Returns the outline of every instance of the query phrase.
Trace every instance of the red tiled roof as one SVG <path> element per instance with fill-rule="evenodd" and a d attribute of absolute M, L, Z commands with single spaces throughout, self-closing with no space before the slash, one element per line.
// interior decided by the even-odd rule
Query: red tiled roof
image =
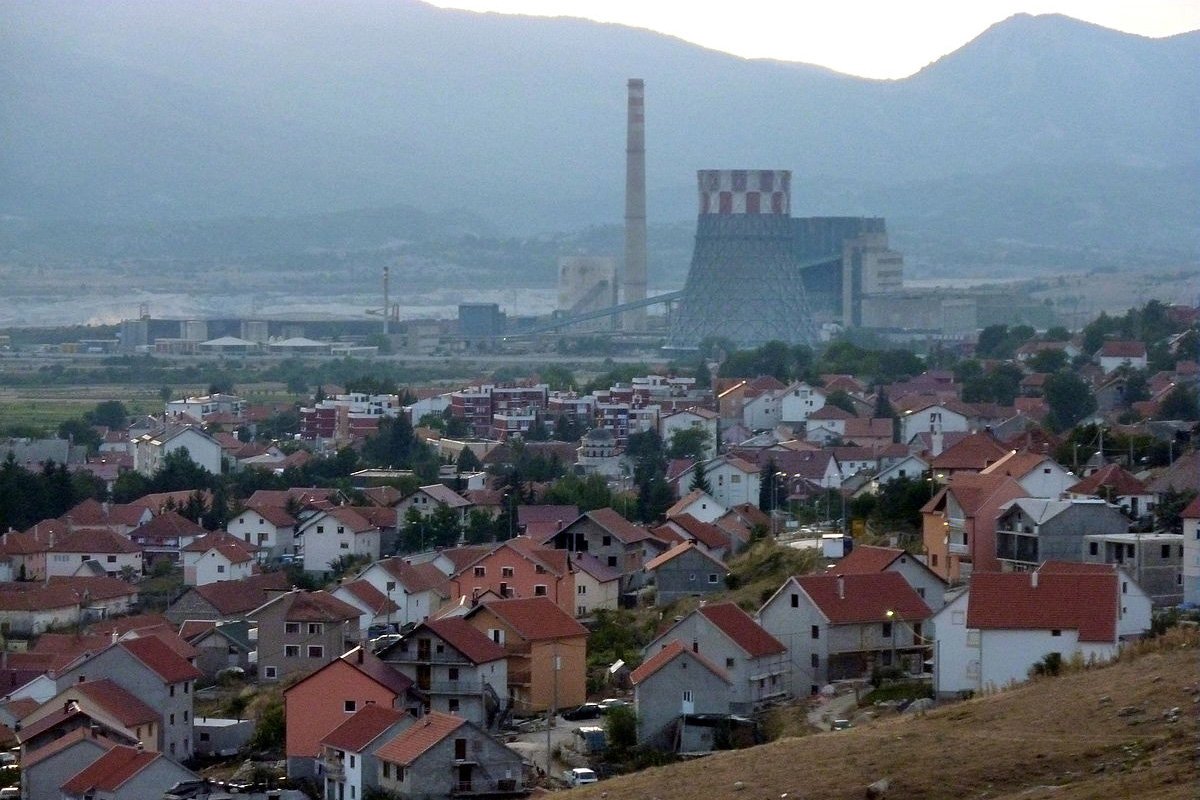
<path fill-rule="evenodd" d="M 245 505 L 256 509 L 261 506 L 272 506 L 281 509 L 287 507 L 289 500 L 294 500 L 302 505 L 311 503 L 315 501 L 330 501 L 337 495 L 339 490 L 332 488 L 317 488 L 293 487 L 285 490 L 256 490 L 247 500 Z"/>
<path fill-rule="evenodd" d="M 1189 504 L 1181 514 L 1181 517 L 1185 519 L 1200 519 L 1200 495 Z"/>
<path fill-rule="evenodd" d="M 350 752 L 361 752 L 372 742 L 398 721 L 405 717 L 406 711 L 376 704 L 369 704 L 360 709 L 321 739 L 321 743 L 327 746 Z"/>
<path fill-rule="evenodd" d="M 37 701 L 31 698 L 20 698 L 3 704 L 3 708 L 17 719 L 21 719 L 27 716 L 37 709 L 41 705 Z"/>
<path fill-rule="evenodd" d="M 718 527 L 710 523 L 703 522 L 689 514 L 681 514 L 670 517 L 668 523 L 679 527 L 690 537 L 711 549 L 728 548 L 731 543 L 730 536 Z"/>
<path fill-rule="evenodd" d="M 374 506 L 367 506 L 365 507 L 355 506 L 353 510 L 376 528 L 383 529 L 396 528 L 398 524 L 396 510 L 390 507 Z"/>
<path fill-rule="evenodd" d="M 247 503 L 245 511 L 254 512 L 277 528 L 294 526 L 297 520 L 288 513 L 284 508 L 268 504 L 263 504 L 251 505 Z"/>
<path fill-rule="evenodd" d="M 812 421 L 837 420 L 849 420 L 855 418 L 855 415 L 837 406 L 830 404 L 826 404 L 813 413 L 809 414 L 808 419 Z"/>
<path fill-rule="evenodd" d="M 104 600 L 124 596 L 136 598 L 137 588 L 118 579 L 106 577 L 56 576 L 50 578 L 48 583 L 28 583 L 20 582 L 0 584 L 0 609 L 29 611 L 62 608 L 98 600 Z"/>
<path fill-rule="evenodd" d="M 160 713 L 110 679 L 105 678 L 74 684 L 70 689 L 84 695 L 102 709 L 117 719 L 127 727 L 131 727 L 160 720 Z"/>
<path fill-rule="evenodd" d="M 438 483 L 420 487 L 419 491 L 429 496 L 434 502 L 444 504 L 453 509 L 464 508 L 472 504 L 460 495 L 442 484 Z"/>
<path fill-rule="evenodd" d="M 120 641 L 117 646 L 122 647 L 156 674 L 167 684 L 177 683 L 202 677 L 203 673 L 178 654 L 170 647 L 156 636 L 146 636 Z"/>
<path fill-rule="evenodd" d="M 572 563 L 582 572 L 590 576 L 601 583 L 619 580 L 622 574 L 619 569 L 609 566 L 591 553 L 578 553 L 571 556 Z"/>
<path fill-rule="evenodd" d="M 1102 488 L 1111 489 L 1114 496 L 1146 495 L 1150 493 L 1145 484 L 1120 466 L 1115 464 L 1108 464 L 1082 480 L 1068 488 L 1068 493 L 1093 495 L 1099 494 Z"/>
<path fill-rule="evenodd" d="M 133 501 L 129 505 L 135 507 L 149 509 L 153 515 L 161 514 L 167 505 L 172 505 L 176 508 L 183 508 L 197 492 L 196 490 L 182 490 L 171 492 L 153 493 L 145 495 Z M 199 492 L 206 509 L 211 506 L 212 493 L 208 490 L 203 490 Z"/>
<path fill-rule="evenodd" d="M 117 743 L 101 735 L 94 733 L 86 726 L 74 730 L 32 752 L 27 752 L 21 760 L 21 767 L 26 770 L 52 756 L 69 748 L 80 741 L 87 740 L 94 741 L 103 751 L 114 747 Z"/>
<path fill-rule="evenodd" d="M 399 606 L 367 581 L 361 579 L 342 584 L 344 588 L 376 615 L 384 613 L 390 614 L 399 610 Z"/>
<path fill-rule="evenodd" d="M 880 622 L 888 621 L 887 611 L 893 612 L 892 618 L 910 621 L 924 620 L 932 614 L 931 610 L 899 573 L 884 571 L 871 573 L 838 575 L 832 574 L 800 576 L 793 579 L 832 624 L 846 624 Z M 844 592 L 839 596 L 838 585 L 839 579 L 843 582 Z"/>
<path fill-rule="evenodd" d="M 744 611 L 733 602 L 727 602 L 701 606 L 697 611 L 727 635 L 731 640 L 752 657 L 757 657 L 786 652 L 786 647 L 762 628 Z"/>
<path fill-rule="evenodd" d="M 643 567 L 648 571 L 655 570 L 679 556 L 693 550 L 711 561 L 722 569 L 726 566 L 719 560 L 704 550 L 699 548 L 691 540 L 676 545 L 648 562 Z"/>
<path fill-rule="evenodd" d="M 131 531 L 130 536 L 134 538 L 152 537 L 204 536 L 207 532 L 203 527 L 173 511 L 164 511 L 146 523 Z"/>
<path fill-rule="evenodd" d="M 517 507 L 517 520 L 519 525 L 527 525 L 533 523 L 555 523 L 562 522 L 564 526 L 578 518 L 580 514 L 577 505 L 522 505 Z"/>
<path fill-rule="evenodd" d="M 198 538 L 183 548 L 183 552 L 204 553 L 214 549 L 223 556 L 232 564 L 240 564 L 253 560 L 255 547 L 246 543 L 242 540 L 223 531 L 215 531 Z"/>
<path fill-rule="evenodd" d="M 459 617 L 448 617 L 443 619 L 429 620 L 422 623 L 409 636 L 415 635 L 422 628 L 426 628 L 441 638 L 477 665 L 499 660 L 505 657 L 504 650 L 484 634 Z"/>
<path fill-rule="evenodd" d="M 516 551 L 528 559 L 542 564 L 552 574 L 559 576 L 566 575 L 569 571 L 569 556 L 566 550 L 543 547 L 526 535 L 520 535 L 502 543 L 495 549 L 508 548 Z"/>
<path fill-rule="evenodd" d="M 646 529 L 635 525 L 627 520 L 612 508 L 599 508 L 585 513 L 584 515 L 626 545 L 649 538 L 650 534 Z"/>
<path fill-rule="evenodd" d="M 55 536 L 53 545 L 47 546 L 47 552 L 65 553 L 102 554 L 133 554 L 141 552 L 139 548 L 127 538 L 107 528 L 77 528 L 73 532 Z"/>
<path fill-rule="evenodd" d="M 311 591 L 294 590 L 267 602 L 280 604 L 283 611 L 283 620 L 288 621 L 311 622 L 338 622 L 359 618 L 362 614 L 361 610 L 335 597 L 323 590 Z"/>
<path fill-rule="evenodd" d="M 377 757 L 389 762 L 406 766 L 410 765 L 427 751 L 463 726 L 466 722 L 465 718 L 434 711 L 425 715 L 406 730 L 380 748 L 376 752 Z"/>
<path fill-rule="evenodd" d="M 693 653 L 677 640 L 673 640 L 650 658 L 645 661 L 631 673 L 630 680 L 635 686 L 644 681 L 679 656 L 690 657 L 727 683 L 731 683 L 729 676 L 710 661 L 697 653 Z"/>
<path fill-rule="evenodd" d="M 1140 358 L 1145 357 L 1147 353 L 1146 348 L 1144 343 L 1136 341 L 1105 341 L 1098 354 L 1100 357 L 1123 358 Z"/>
<path fill-rule="evenodd" d="M 1019 496 L 1024 496 L 1024 492 L 1009 475 L 986 475 L 967 473 L 961 473 L 953 476 L 947 486 L 941 490 L 921 509 L 923 513 L 937 511 L 945 494 L 951 494 L 967 516 L 973 516 L 994 496 L 1007 484 L 1011 484 L 1019 492 Z"/>
<path fill-rule="evenodd" d="M 115 631 L 118 635 L 137 630 L 171 625 L 170 621 L 160 613 L 142 613 L 128 616 L 110 618 L 94 623 L 88 627 L 88 633 L 109 634 Z"/>
<path fill-rule="evenodd" d="M 856 545 L 850 553 L 836 563 L 836 572 L 843 574 L 867 574 L 883 572 L 890 564 L 905 553 L 904 549 L 863 545 Z"/>
<path fill-rule="evenodd" d="M 1011 629 L 1030 630 L 1063 629 L 1077 630 L 1080 641 L 1111 642 L 1116 641 L 1118 601 L 1118 578 L 1113 574 L 1075 572 L 1039 571 L 1031 573 L 976 573 L 972 578 L 968 595 L 967 627 L 979 629 Z"/>
<path fill-rule="evenodd" d="M 396 556 L 379 561 L 385 570 L 396 578 L 399 585 L 411 593 L 416 593 L 433 590 L 438 592 L 444 597 L 449 595 L 448 577 L 431 562 L 413 565 Z M 488 548 L 480 548 L 480 554 L 486 552 Z M 456 560 L 451 556 L 451 562 Z"/>
<path fill-rule="evenodd" d="M 1009 452 L 994 437 L 987 433 L 976 433 L 968 436 L 951 446 L 933 458 L 931 465 L 933 469 L 971 469 L 980 470 L 997 461 Z"/>
<path fill-rule="evenodd" d="M 132 747 L 117 745 L 62 785 L 60 790 L 66 795 L 82 795 L 94 791 L 114 792 L 157 759 L 165 757 L 158 753 L 140 751 Z"/>
<path fill-rule="evenodd" d="M 485 608 L 509 624 L 521 638 L 527 641 L 585 636 L 589 633 L 586 628 L 546 597 L 535 597 L 531 598 L 511 598 L 485 602 L 470 613 L 474 614 L 480 608 Z"/>
<path fill-rule="evenodd" d="M 324 514 L 336 520 L 353 533 L 360 533 L 372 531 L 378 529 L 358 512 L 365 509 L 358 509 L 346 506 L 336 506 L 324 510 Z M 305 527 L 322 518 L 322 514 L 318 514 L 303 523 Z"/>
<path fill-rule="evenodd" d="M 226 616 L 248 612 L 264 604 L 272 593 L 289 590 L 292 585 L 285 572 L 268 572 L 234 581 L 222 581 L 191 588 L 221 614 Z"/>
<path fill-rule="evenodd" d="M 285 694 L 313 680 L 325 675 L 326 671 L 348 665 L 373 680 L 396 696 L 404 695 L 413 686 L 413 681 L 380 659 L 373 653 L 360 645 L 356 647 L 308 675 L 301 680 L 283 690 Z"/>
<path fill-rule="evenodd" d="M 191 642 L 201 635 L 212 630 L 217 626 L 217 622 L 213 620 L 185 620 L 180 627 L 179 631 L 179 635 L 183 640 Z"/>
<path fill-rule="evenodd" d="M 391 508 L 403 498 L 403 494 L 397 489 L 391 486 L 380 486 L 378 487 L 370 487 L 360 490 L 364 497 L 372 504 L 379 507 Z"/>

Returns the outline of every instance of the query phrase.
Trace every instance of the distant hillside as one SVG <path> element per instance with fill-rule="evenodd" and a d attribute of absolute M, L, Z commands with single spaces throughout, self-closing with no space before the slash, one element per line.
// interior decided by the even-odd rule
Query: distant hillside
<path fill-rule="evenodd" d="M 867 785 L 885 777 L 891 781 L 887 798 L 1028 800 L 1092 800 L 1096 798 L 1138 798 L 1142 800 L 1194 800 L 1200 774 L 1196 758 L 1199 686 L 1196 681 L 1196 634 L 1174 638 L 1177 646 L 1113 666 L 1036 682 L 1010 691 L 944 707 L 921 717 L 899 716 L 849 730 L 781 740 L 748 750 L 718 753 L 699 760 L 615 778 L 564 795 L 564 800 L 610 797 L 625 800 L 743 800 L 780 797 L 861 800 Z M 1183 716 L 1175 723 L 1168 722 L 1162 713 L 1178 706 Z"/>
<path fill-rule="evenodd" d="M 643 30 L 570 19 L 530 18 L 437 9 L 411 0 L 296 4 L 279 0 L 252 3 L 136 0 L 16 0 L 5 5 L 0 34 L 0 213 L 35 219 L 97 220 L 274 218 L 406 205 L 429 213 L 458 208 L 503 231 L 537 232 L 616 223 L 622 216 L 625 79 L 641 76 L 647 83 L 648 177 L 652 224 L 694 217 L 694 171 L 706 167 L 773 167 L 794 169 L 794 208 L 801 214 L 886 214 L 896 235 L 915 241 L 993 243 L 1016 237 L 1036 247 L 1090 247 L 1111 256 L 1193 261 L 1200 239 L 1197 128 L 1200 123 L 1200 33 L 1150 40 L 1055 16 L 1010 18 L 907 80 L 871 82 L 800 64 L 744 60 Z"/>

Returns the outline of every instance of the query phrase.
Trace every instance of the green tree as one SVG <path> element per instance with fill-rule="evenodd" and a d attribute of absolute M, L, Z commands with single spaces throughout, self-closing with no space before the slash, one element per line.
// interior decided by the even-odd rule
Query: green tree
<path fill-rule="evenodd" d="M 124 429 L 128 421 L 128 411 L 122 402 L 115 400 L 99 402 L 94 409 L 85 415 L 85 420 L 88 424 L 108 427 L 110 429 L 117 430 Z"/>
<path fill-rule="evenodd" d="M 667 455 L 670 459 L 678 459 L 689 458 L 697 461 L 707 457 L 708 448 L 712 438 L 711 432 L 702 427 L 696 426 L 678 429 L 672 433 Z"/>
<path fill-rule="evenodd" d="M 76 445 L 85 447 L 91 452 L 96 452 L 101 442 L 101 437 L 94 427 L 79 419 L 69 419 L 62 422 L 58 427 L 57 433 L 60 438 L 69 440 Z"/>
<path fill-rule="evenodd" d="M 1197 398 L 1197 392 L 1182 385 L 1178 385 L 1164 397 L 1160 405 L 1158 417 L 1162 419 L 1193 421 L 1200 419 L 1200 405 Z"/>
<path fill-rule="evenodd" d="M 382 419 L 377 432 L 368 438 L 362 449 L 363 458 L 369 463 L 375 466 L 401 469 L 410 467 L 415 453 L 420 446 L 405 415 Z"/>
<path fill-rule="evenodd" d="M 463 447 L 456 460 L 456 468 L 459 473 L 469 473 L 478 471 L 482 468 L 482 464 L 479 459 L 470 447 Z"/>
<path fill-rule="evenodd" d="M 827 395 L 826 400 L 826 404 L 839 408 L 851 414 L 857 414 L 857 408 L 853 400 L 847 392 L 839 389 Z"/>
<path fill-rule="evenodd" d="M 696 462 L 689 487 L 689 491 L 699 490 L 709 494 L 713 493 L 709 483 L 705 471 L 705 465 L 703 459 Z"/>
<path fill-rule="evenodd" d="M 631 706 L 619 706 L 609 710 L 605 716 L 605 728 L 608 747 L 619 752 L 629 750 L 637 745 L 637 715 Z"/>
<path fill-rule="evenodd" d="M 1172 533 L 1182 533 L 1182 513 L 1197 495 L 1195 491 L 1177 491 L 1171 486 L 1161 496 L 1159 501 L 1155 507 L 1155 516 L 1158 529 Z"/>
<path fill-rule="evenodd" d="M 538 372 L 541 382 L 546 383 L 552 391 L 575 391 L 577 387 L 575 376 L 568 368 L 560 365 L 547 365 L 540 368 Z"/>
<path fill-rule="evenodd" d="M 1045 382 L 1043 393 L 1050 409 L 1047 422 L 1054 431 L 1062 431 L 1074 427 L 1078 422 L 1094 412 L 1098 406 L 1090 388 L 1078 375 L 1068 372 L 1060 372 L 1049 377 Z"/>
<path fill-rule="evenodd" d="M 1069 359 L 1065 351 L 1061 349 L 1043 349 L 1036 353 L 1028 362 L 1028 366 L 1035 372 L 1048 373 L 1056 372 L 1066 367 L 1069 363 Z"/>

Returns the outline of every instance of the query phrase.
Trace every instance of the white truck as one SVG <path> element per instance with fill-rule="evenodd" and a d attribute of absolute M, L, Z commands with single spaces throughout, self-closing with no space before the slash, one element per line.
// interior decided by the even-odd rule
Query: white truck
<path fill-rule="evenodd" d="M 593 770 L 586 768 L 574 768 L 563 771 L 563 778 L 569 786 L 575 787 L 598 782 L 598 778 L 596 774 Z"/>

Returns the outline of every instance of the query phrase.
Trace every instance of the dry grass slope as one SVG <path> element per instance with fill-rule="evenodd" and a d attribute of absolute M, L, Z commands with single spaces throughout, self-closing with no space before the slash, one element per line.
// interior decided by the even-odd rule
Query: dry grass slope
<path fill-rule="evenodd" d="M 1196 800 L 1200 781 L 1197 759 L 1200 680 L 1199 639 L 1194 633 L 1176 637 L 1114 665 L 1035 681 L 1009 691 L 943 707 L 923 717 L 891 717 L 849 731 L 782 740 L 750 750 L 720 753 L 700 760 L 617 778 L 570 793 L 570 798 L 619 798 L 623 800 L 688 800 L 727 798 L 742 800 L 777 798 L 863 798 L 866 785 L 885 777 L 892 783 L 887 797 L 1008 800 L 1083 800 L 1093 798 L 1138 798 L 1142 800 Z M 1179 707 L 1179 721 L 1169 723 L 1162 712 Z"/>

